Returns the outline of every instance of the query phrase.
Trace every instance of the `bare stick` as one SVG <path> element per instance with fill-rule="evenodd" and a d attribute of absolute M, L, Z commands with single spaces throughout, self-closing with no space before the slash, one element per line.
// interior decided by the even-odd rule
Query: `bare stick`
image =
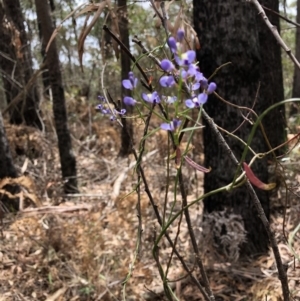
<path fill-rule="evenodd" d="M 291 50 L 285 43 L 281 37 L 276 27 L 271 23 L 266 15 L 264 10 L 260 3 L 256 0 L 247 0 L 247 2 L 249 2 L 253 4 L 257 9 L 258 10 L 258 14 L 261 15 L 261 16 L 263 20 L 266 24 L 279 44 L 284 50 L 297 67 L 300 69 L 300 64 L 299 62 L 294 55 Z"/>
<path fill-rule="evenodd" d="M 251 196 L 255 207 L 258 213 L 258 215 L 262 222 L 267 232 L 270 242 L 274 255 L 278 271 L 278 277 L 281 282 L 284 300 L 285 301 L 289 301 L 289 290 L 287 276 L 283 266 L 282 262 L 277 243 L 275 237 L 274 233 L 271 229 L 270 224 L 265 214 L 262 206 L 258 198 L 256 193 L 248 179 L 246 179 L 246 187 Z M 202 113 L 204 118 L 207 122 L 210 128 L 215 135 L 217 140 L 229 156 L 236 167 L 239 163 L 229 146 L 219 131 L 213 120 L 209 116 L 202 107 Z"/>
<path fill-rule="evenodd" d="M 295 25 L 296 27 L 300 27 L 300 24 L 293 21 L 288 18 L 285 17 L 273 10 L 267 7 L 262 5 L 262 8 L 263 6 L 264 10 L 269 11 L 275 15 L 276 15 L 280 18 L 284 20 L 288 23 Z"/>

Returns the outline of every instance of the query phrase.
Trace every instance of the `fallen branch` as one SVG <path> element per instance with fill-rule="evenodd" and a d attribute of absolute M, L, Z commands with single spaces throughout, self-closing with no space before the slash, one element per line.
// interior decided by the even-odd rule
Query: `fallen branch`
<path fill-rule="evenodd" d="M 69 213 L 76 211 L 84 210 L 89 211 L 94 207 L 94 205 L 82 204 L 81 205 L 67 206 L 47 206 L 36 208 L 29 208 L 18 212 L 18 214 L 29 216 L 31 216 L 39 214 L 47 214 L 52 213 L 59 214 L 68 212 Z"/>

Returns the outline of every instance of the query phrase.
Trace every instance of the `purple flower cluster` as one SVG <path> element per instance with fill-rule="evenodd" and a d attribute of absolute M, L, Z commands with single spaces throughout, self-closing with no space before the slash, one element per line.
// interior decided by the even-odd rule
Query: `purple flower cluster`
<path fill-rule="evenodd" d="M 102 114 L 107 115 L 108 115 L 111 121 L 112 121 L 116 120 L 118 115 L 123 115 L 126 113 L 126 109 L 121 109 L 121 111 L 115 110 L 117 109 L 110 108 L 110 107 L 107 103 L 104 97 L 102 96 L 98 96 L 98 99 L 102 102 L 96 106 L 96 109 L 99 110 Z"/>
<path fill-rule="evenodd" d="M 134 90 L 136 88 L 138 80 L 134 75 L 133 72 L 129 72 L 128 79 L 123 80 L 122 83 L 123 87 L 130 90 Z M 125 96 L 123 100 L 125 104 L 126 105 L 133 106 L 135 105 L 137 101 L 133 98 L 128 96 Z"/>
<path fill-rule="evenodd" d="M 195 51 L 191 50 L 184 52 L 180 51 L 182 50 L 181 43 L 185 35 L 183 30 L 179 29 L 177 33 L 176 40 L 173 36 L 168 39 L 168 44 L 174 56 L 175 61 L 180 68 L 179 74 L 182 80 L 185 84 L 191 95 L 191 98 L 185 101 L 185 105 L 189 108 L 199 107 L 207 102 L 208 95 L 214 92 L 217 88 L 216 84 L 212 82 L 208 85 L 208 80 L 204 77 L 195 61 L 196 57 Z M 160 79 L 161 86 L 166 87 L 172 87 L 175 83 L 174 79 L 172 75 L 164 76 Z M 164 71 L 169 72 L 175 71 L 174 64 L 169 60 L 165 59 L 161 61 L 161 67 Z"/>
<path fill-rule="evenodd" d="M 208 81 L 200 71 L 199 67 L 195 61 L 196 59 L 196 54 L 194 50 L 183 51 L 182 42 L 184 40 L 185 34 L 183 30 L 179 29 L 175 37 L 170 37 L 167 42 L 170 49 L 173 54 L 175 63 L 174 63 L 168 59 L 163 59 L 160 63 L 160 67 L 165 73 L 159 80 L 160 85 L 165 88 L 170 88 L 176 85 L 178 78 L 182 84 L 184 84 L 190 95 L 190 98 L 184 101 L 186 107 L 190 109 L 197 107 L 199 107 L 207 102 L 209 93 L 210 95 L 216 90 L 217 86 L 214 82 L 208 83 Z M 146 102 L 154 105 L 163 102 L 170 105 L 178 101 L 176 96 L 160 96 L 157 91 L 153 91 L 153 92 L 141 94 L 141 99 Z M 100 103 L 97 107 L 104 115 L 109 115 L 111 120 L 115 120 L 117 115 L 123 115 L 127 112 L 124 108 L 120 112 L 114 109 L 111 109 L 103 97 L 99 97 L 102 103 Z M 128 79 L 124 79 L 122 82 L 123 88 L 133 91 L 137 88 L 138 81 L 133 72 L 129 72 Z M 181 124 L 181 120 L 175 118 L 168 123 L 162 123 L 160 127 L 164 130 L 173 131 L 177 131 Z M 137 100 L 130 96 L 125 96 L 123 99 L 124 104 L 128 106 L 134 106 L 137 104 Z M 174 64 L 179 67 L 178 71 Z"/>

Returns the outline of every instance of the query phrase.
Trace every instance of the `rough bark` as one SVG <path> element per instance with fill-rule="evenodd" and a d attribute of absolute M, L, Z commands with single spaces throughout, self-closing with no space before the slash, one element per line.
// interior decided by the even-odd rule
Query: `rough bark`
<path fill-rule="evenodd" d="M 0 64 L 2 71 L 2 78 L 5 90 L 7 103 L 10 103 L 22 90 L 33 75 L 31 51 L 24 24 L 24 19 L 19 0 L 4 0 L 0 5 L 0 42 L 2 55 L 0 57 Z M 34 127 L 43 128 L 39 116 L 38 108 L 39 100 L 36 85 L 32 85 L 30 89 L 25 93 L 24 99 L 10 109 L 10 119 L 11 123 L 18 124 L 25 123 Z"/>
<path fill-rule="evenodd" d="M 120 36 L 122 41 L 127 48 L 130 49 L 129 36 L 128 22 L 127 7 L 127 0 L 118 0 L 118 10 L 119 24 Z M 125 156 L 131 153 L 132 147 L 133 131 L 132 122 L 128 119 L 122 119 L 123 126 L 121 132 L 121 149 L 118 155 Z M 122 51 L 121 54 L 121 75 L 122 79 L 128 78 L 128 74 L 130 70 L 130 59 L 126 53 Z M 122 96 L 128 95 L 129 92 L 121 84 L 121 90 Z M 132 112 L 132 106 L 125 106 L 128 113 Z"/>
<path fill-rule="evenodd" d="M 257 24 L 259 27 L 259 39 L 261 60 L 260 67 L 260 82 L 261 84 L 256 109 L 259 113 L 265 110 L 270 106 L 284 99 L 283 78 L 282 72 L 281 51 L 280 47 L 276 40 L 261 18 L 261 16 L 257 16 Z M 286 139 L 286 135 L 285 130 L 286 126 L 285 117 L 285 106 L 280 106 L 271 111 L 263 120 L 263 124 L 270 143 L 273 148 L 283 143 Z M 279 0 L 264 0 L 260 3 L 276 12 L 279 12 Z M 267 15 L 272 24 L 277 27 L 278 31 L 280 31 L 280 24 L 278 16 L 267 11 Z M 275 154 L 280 155 L 284 153 L 284 149 L 279 149 Z"/>
<path fill-rule="evenodd" d="M 213 1 L 207 0 L 194 0 L 194 26 L 200 39 L 202 48 L 197 53 L 201 71 L 208 77 L 214 72 L 216 68 L 227 62 L 231 62 L 231 64 L 221 69 L 214 79 L 218 86 L 217 92 L 224 98 L 235 104 L 243 106 L 252 107 L 254 102 L 260 79 L 261 52 L 259 42 L 257 13 L 248 3 L 235 0 L 230 1 L 218 0 Z M 269 244 L 267 234 L 252 203 L 251 198 L 244 186 L 227 193 L 222 193 L 211 196 L 204 200 L 204 212 L 221 211 L 229 208 L 234 213 L 242 216 L 247 234 L 247 242 L 242 244 L 240 255 L 255 255 L 266 252 Z M 207 124 L 204 130 L 205 166 L 210 166 L 213 170 L 205 175 L 204 188 L 206 192 L 228 184 L 232 181 L 236 168 L 216 140 Z M 244 120 L 239 110 L 222 102 L 212 95 L 205 106 L 208 113 L 218 125 L 230 132 L 235 130 Z M 259 160 L 252 169 L 263 182 L 268 182 L 267 160 Z M 250 146 L 257 152 L 262 152 L 266 150 L 266 143 L 258 130 Z M 244 148 L 241 143 L 229 136 L 224 137 L 239 160 Z M 266 191 L 256 191 L 267 216 L 269 216 L 269 199 Z M 246 122 L 235 134 L 247 141 L 251 126 Z M 253 108 L 257 111 L 262 107 L 257 105 Z M 261 95 L 265 102 L 270 101 Z M 226 234 L 226 227 L 224 226 L 224 234 Z"/>
<path fill-rule="evenodd" d="M 76 162 L 72 149 L 71 139 L 67 122 L 67 114 L 65 98 L 59 59 L 55 39 L 51 44 L 51 45 L 47 53 L 46 60 L 49 73 L 50 84 L 53 97 L 53 110 L 55 121 L 55 126 L 58 139 L 58 144 L 62 174 L 64 181 L 65 179 L 64 189 L 65 193 L 72 193 L 77 192 Z M 35 0 L 38 20 L 41 26 L 42 40 L 43 47 L 45 48 L 52 34 L 53 30 L 49 6 L 47 1 Z"/>
<path fill-rule="evenodd" d="M 300 97 L 300 69 L 295 66 L 294 70 L 293 85 L 292 97 Z M 295 54 L 298 61 L 300 61 L 300 29 L 298 26 L 296 29 L 296 54 Z M 299 25 L 300 21 L 300 0 L 297 0 L 297 14 L 296 21 Z M 297 105 L 292 105 L 290 112 L 290 115 L 293 115 L 298 113 L 299 111 L 299 106 Z"/>

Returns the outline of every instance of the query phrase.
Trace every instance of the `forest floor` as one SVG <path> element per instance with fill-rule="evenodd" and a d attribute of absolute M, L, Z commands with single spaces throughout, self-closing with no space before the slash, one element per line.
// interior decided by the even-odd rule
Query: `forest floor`
<path fill-rule="evenodd" d="M 23 211 L 16 214 L 5 214 L 1 222 L 0 253 L 0 300 L 44 300 L 48 301 L 77 300 L 165 300 L 162 283 L 152 252 L 153 241 L 159 227 L 145 191 L 141 190 L 141 205 L 143 232 L 140 252 L 135 259 L 138 234 L 137 195 L 132 192 L 136 184 L 135 161 L 132 155 L 127 158 L 117 157 L 120 146 L 120 130 L 116 124 L 111 124 L 93 113 L 93 122 L 89 123 L 86 110 L 82 109 L 82 115 L 70 119 L 74 150 L 77 161 L 78 177 L 80 193 L 70 196 L 63 195 L 59 158 L 51 117 L 46 120 L 46 135 L 25 126 L 7 126 L 6 129 L 16 166 L 21 174 L 25 174 L 24 189 Z M 210 239 L 203 244 L 199 238 L 205 268 L 216 300 L 238 300 L 281 301 L 281 286 L 277 276 L 273 252 L 251 261 L 230 261 L 215 251 Z M 294 300 L 300 300 L 300 261 L 293 255 L 300 256 L 300 160 L 300 147 L 293 148 L 288 161 L 283 162 L 285 178 L 289 189 L 286 207 L 284 186 L 273 193 L 271 222 L 283 261 L 287 268 L 290 290 Z M 158 130 L 146 145 L 145 158 L 142 164 L 154 199 L 159 209 L 163 206 L 165 191 L 167 144 L 166 133 Z M 178 259 L 174 256 L 168 276 L 171 286 L 180 300 L 203 300 L 201 293 L 191 284 Z M 186 223 L 181 224 L 177 248 L 195 275 L 199 276 L 195 266 Z M 188 191 L 188 201 L 202 194 L 203 175 L 185 167 L 184 174 Z M 192 206 L 191 216 L 195 231 L 201 238 L 202 226 L 202 204 Z M 160 245 L 160 263 L 165 267 L 172 249 L 164 239 Z M 283 222 L 288 239 L 297 226 L 298 231 L 290 245 L 283 236 Z M 177 229 L 177 224 L 169 230 L 170 237 L 174 239 Z M 204 160 L 199 147 L 195 161 Z M 168 210 L 172 202 L 172 192 L 168 197 Z M 182 207 L 179 201 L 174 210 L 178 210 Z M 132 272 L 129 280 L 124 282 L 129 272 Z M 171 171 L 171 177 L 175 175 L 175 166 Z M 45 116 L 51 116 L 49 108 Z"/>

